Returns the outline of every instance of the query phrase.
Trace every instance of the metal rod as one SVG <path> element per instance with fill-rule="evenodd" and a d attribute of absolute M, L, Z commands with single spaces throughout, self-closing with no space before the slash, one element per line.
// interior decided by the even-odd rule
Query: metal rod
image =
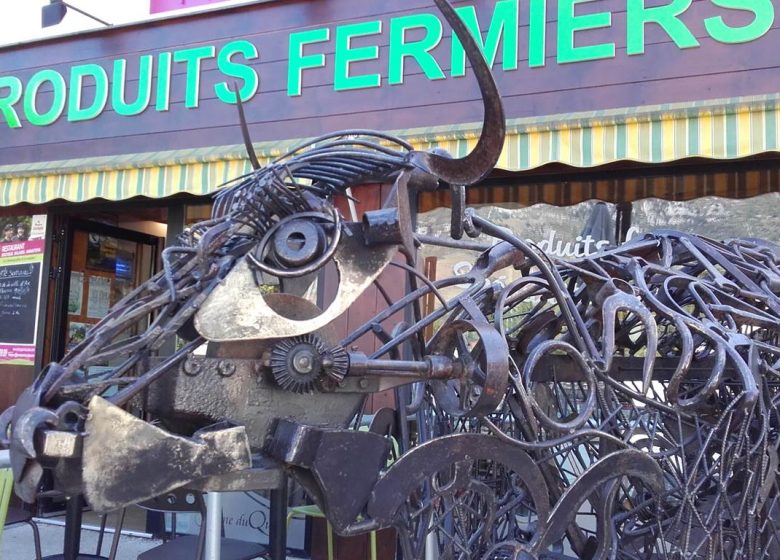
<path fill-rule="evenodd" d="M 206 511 L 206 531 L 205 560 L 220 560 L 221 548 L 222 505 L 221 494 L 218 492 L 210 492 L 205 495 Z"/>
<path fill-rule="evenodd" d="M 431 367 L 429 363 L 425 361 L 384 360 L 370 360 L 366 361 L 366 373 L 379 372 L 392 372 L 401 373 L 411 372 L 424 375 L 429 373 Z"/>
<path fill-rule="evenodd" d="M 443 238 L 431 235 L 423 234 L 415 234 L 416 239 L 421 243 L 445 247 L 478 252 L 482 252 L 491 248 L 493 244 L 491 243 L 483 243 L 465 240 L 454 240 L 450 238 Z"/>
<path fill-rule="evenodd" d="M 64 5 L 73 10 L 100 23 L 108 27 L 112 27 L 112 24 L 105 21 L 78 8 L 68 3 L 63 2 Z"/>
<path fill-rule="evenodd" d="M 287 532 L 286 521 L 288 496 L 287 485 L 287 477 L 283 475 L 279 488 L 270 491 L 270 516 L 269 539 L 270 556 L 271 560 L 285 560 L 286 556 L 286 548 Z"/>
<path fill-rule="evenodd" d="M 82 521 L 82 495 L 70 496 L 66 501 L 66 517 L 64 535 L 63 556 L 65 560 L 78 560 L 80 549 L 81 523 Z"/>

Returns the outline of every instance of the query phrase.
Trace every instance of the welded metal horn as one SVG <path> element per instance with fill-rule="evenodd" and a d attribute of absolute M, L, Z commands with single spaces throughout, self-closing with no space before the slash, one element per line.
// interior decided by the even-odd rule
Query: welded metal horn
<path fill-rule="evenodd" d="M 477 79 L 484 105 L 484 114 L 481 134 L 477 144 L 471 152 L 463 158 L 451 159 L 426 152 L 413 153 L 412 161 L 447 183 L 458 185 L 469 185 L 478 182 L 492 170 L 499 158 L 503 147 L 506 129 L 505 118 L 500 96 L 490 69 L 480 49 L 465 24 L 446 0 L 434 0 L 437 6 L 462 44 Z"/>
<path fill-rule="evenodd" d="M 236 93 L 237 105 L 242 135 L 247 154 L 251 164 L 254 170 L 260 169 L 260 164 L 253 146 L 251 139 L 240 93 L 241 92 L 234 81 L 234 89 Z"/>

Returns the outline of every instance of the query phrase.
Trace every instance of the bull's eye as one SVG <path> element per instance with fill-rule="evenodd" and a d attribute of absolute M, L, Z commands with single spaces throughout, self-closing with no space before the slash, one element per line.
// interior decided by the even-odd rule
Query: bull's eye
<path fill-rule="evenodd" d="M 276 232 L 272 241 L 274 257 L 281 265 L 289 267 L 297 267 L 304 266 L 318 257 L 322 252 L 326 239 L 326 235 L 321 224 L 308 220 L 296 219 L 281 226 Z"/>
<path fill-rule="evenodd" d="M 309 212 L 299 213 L 282 220 L 275 224 L 247 256 L 250 263 L 256 269 L 280 278 L 299 277 L 318 270 L 330 260 L 338 245 L 341 233 L 341 224 L 338 212 L 332 209 L 330 213 Z"/>

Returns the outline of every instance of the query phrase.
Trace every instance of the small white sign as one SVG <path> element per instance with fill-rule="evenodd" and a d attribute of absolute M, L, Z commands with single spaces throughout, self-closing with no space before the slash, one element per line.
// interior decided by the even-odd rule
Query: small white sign
<path fill-rule="evenodd" d="M 90 275 L 89 279 L 87 305 L 87 318 L 100 319 L 107 315 L 110 305 L 110 295 L 111 283 L 110 278 L 100 276 Z"/>
<path fill-rule="evenodd" d="M 228 492 L 222 494 L 223 525 L 225 537 L 264 544 L 269 544 L 270 501 L 260 493 L 254 492 Z M 305 545 L 305 519 L 293 518 L 287 528 L 287 547 L 296 550 L 303 550 Z M 197 514 L 178 514 L 177 519 L 177 533 L 196 534 L 200 531 L 201 516 Z M 170 530 L 170 521 L 166 519 L 166 529 Z"/>

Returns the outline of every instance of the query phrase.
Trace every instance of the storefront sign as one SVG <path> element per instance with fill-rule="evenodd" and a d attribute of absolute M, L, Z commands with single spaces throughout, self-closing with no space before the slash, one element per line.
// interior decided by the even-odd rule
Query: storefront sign
<path fill-rule="evenodd" d="M 407 75 L 420 69 L 429 81 L 465 75 L 465 55 L 461 43 L 454 37 L 448 50 L 438 49 L 446 27 L 441 16 L 426 12 L 389 18 L 389 26 L 379 19 L 333 26 L 316 27 L 287 34 L 287 59 L 284 63 L 285 75 L 261 75 L 257 68 L 264 55 L 253 41 L 240 39 L 221 45 L 205 44 L 189 48 L 140 55 L 136 58 L 117 58 L 106 63 L 73 65 L 66 71 L 49 68 L 39 69 L 26 80 L 14 75 L 0 76 L 0 115 L 8 128 L 23 128 L 23 120 L 35 127 L 47 126 L 64 119 L 68 122 L 89 121 L 110 110 L 123 117 L 132 117 L 148 110 L 169 111 L 173 99 L 183 99 L 185 109 L 197 109 L 202 98 L 215 96 L 222 104 L 236 104 L 236 86 L 243 102 L 283 84 L 288 97 L 302 96 L 305 77 L 318 68 L 329 70 L 334 92 L 403 84 Z M 562 0 L 554 4 L 543 0 L 501 0 L 494 3 L 488 26 L 479 20 L 474 6 L 462 6 L 456 9 L 476 37 L 488 61 L 508 72 L 529 68 L 608 59 L 616 56 L 616 35 L 622 35 L 627 56 L 644 55 L 647 46 L 646 31 L 649 27 L 660 28 L 678 49 L 700 48 L 701 42 L 681 18 L 691 8 L 694 0 L 673 0 L 661 6 L 646 7 L 644 0 L 628 0 L 625 4 L 625 25 L 613 26 L 613 12 L 599 11 L 595 0 Z M 701 21 L 708 37 L 721 44 L 746 43 L 760 38 L 772 28 L 775 16 L 772 0 L 711 0 L 717 11 Z M 208 91 L 200 85 L 206 63 L 215 64 L 222 79 L 213 82 Z M 557 4 L 556 36 L 548 36 L 548 9 Z M 172 76 L 179 69 L 186 74 L 182 90 L 174 90 Z M 528 21 L 527 44 L 521 45 L 519 29 Z M 355 65 L 376 62 L 375 71 L 355 70 Z M 594 31 L 612 40 L 592 39 Z"/>
<path fill-rule="evenodd" d="M 41 284 L 46 215 L 8 217 L 0 219 L 2 227 L 2 238 L 0 238 L 0 364 L 34 365 Z"/>
<path fill-rule="evenodd" d="M 207 4 L 219 3 L 224 0 L 150 0 L 150 12 L 152 14 L 184 9 Z"/>

